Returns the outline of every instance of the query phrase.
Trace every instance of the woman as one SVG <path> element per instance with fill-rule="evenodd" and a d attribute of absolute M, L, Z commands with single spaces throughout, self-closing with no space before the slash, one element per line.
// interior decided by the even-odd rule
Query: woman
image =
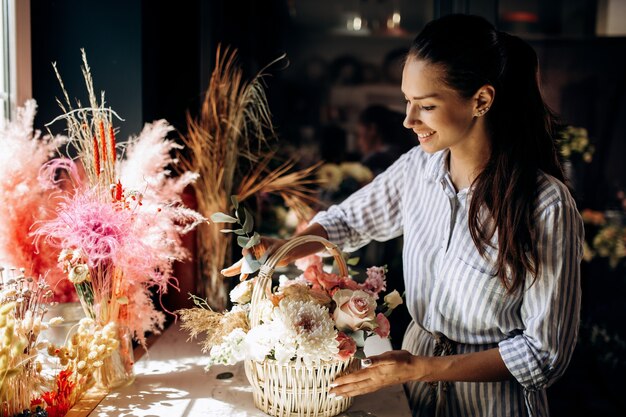
<path fill-rule="evenodd" d="M 582 253 L 583 228 L 576 206 L 564 183 L 551 135 L 552 117 L 539 94 L 537 58 L 531 47 L 518 38 L 495 30 L 491 24 L 479 17 L 453 14 L 429 23 L 413 42 L 403 70 L 402 89 L 407 101 L 404 125 L 415 133 L 421 145 L 411 150 L 380 176 L 339 205 L 317 215 L 304 233 L 322 235 L 349 251 L 374 240 L 386 240 L 404 234 L 403 258 L 407 304 L 413 320 L 405 335 L 402 349 L 366 359 L 362 370 L 339 378 L 331 393 L 343 396 L 356 396 L 393 384 L 404 382 L 414 416 L 548 416 L 546 388 L 564 372 L 574 348 L 579 320 L 580 295 L 579 266 Z M 302 246 L 294 258 L 316 249 Z"/>

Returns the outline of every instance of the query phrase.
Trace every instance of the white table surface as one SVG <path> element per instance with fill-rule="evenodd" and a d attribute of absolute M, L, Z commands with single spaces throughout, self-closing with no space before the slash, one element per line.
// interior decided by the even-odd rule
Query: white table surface
<path fill-rule="evenodd" d="M 93 417 L 124 417 L 128 416 L 149 417 L 263 417 L 267 415 L 254 407 L 251 389 L 244 372 L 243 363 L 236 366 L 214 366 L 208 373 L 203 370 L 207 362 L 207 357 L 201 353 L 200 347 L 196 341 L 187 342 L 187 333 L 180 330 L 179 325 L 172 325 L 135 365 L 136 378 L 133 384 L 110 393 L 88 416 Z M 345 417 L 410 417 L 410 413 L 407 401 L 402 387 L 398 385 L 356 398 L 352 406 L 340 416 Z M 365 350 L 369 356 L 390 349 L 389 341 L 372 337 L 367 340 Z M 216 379 L 217 375 L 224 372 L 231 372 L 235 375 L 229 379 Z"/>

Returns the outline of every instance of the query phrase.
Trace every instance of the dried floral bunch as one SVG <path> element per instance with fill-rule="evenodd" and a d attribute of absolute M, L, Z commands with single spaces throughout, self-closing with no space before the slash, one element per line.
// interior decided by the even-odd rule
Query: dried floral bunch
<path fill-rule="evenodd" d="M 31 228 L 39 221 L 51 218 L 54 214 L 54 209 L 58 200 L 54 196 L 59 193 L 40 180 L 40 169 L 54 154 L 58 148 L 68 139 L 60 136 L 42 136 L 40 131 L 32 129 L 37 106 L 35 100 L 27 100 L 23 107 L 18 108 L 15 120 L 0 122 L 0 142 L 4 148 L 0 155 L 0 197 L 6 204 L 0 205 L 0 265 L 24 266 L 29 276 L 44 276 L 54 292 L 54 299 L 61 302 L 76 301 L 76 295 L 60 270 L 56 269 L 56 255 L 54 250 L 41 243 L 37 251 L 33 237 L 29 235 Z"/>
<path fill-rule="evenodd" d="M 566 126 L 560 130 L 557 139 L 557 144 L 563 157 L 570 158 L 574 155 L 580 155 L 585 162 L 591 162 L 595 149 L 589 140 L 588 132 L 585 128 L 570 126 Z"/>
<path fill-rule="evenodd" d="M 626 258 L 626 227 L 623 222 L 626 218 L 626 213 L 622 211 L 612 211 L 602 212 L 589 209 L 584 209 L 581 214 L 584 222 L 591 226 L 593 233 L 589 236 L 594 236 L 591 240 L 591 247 L 585 242 L 585 250 L 584 259 L 588 261 L 597 256 L 608 259 L 609 266 L 614 269 L 618 266 L 621 261 Z"/>
<path fill-rule="evenodd" d="M 217 313 L 209 309 L 207 305 L 181 311 L 182 327 L 188 330 L 193 338 L 202 333 L 208 334 L 203 343 L 203 350 L 209 352 L 210 357 L 208 367 L 214 364 L 232 365 L 246 358 L 261 362 L 266 359 L 275 360 L 280 364 L 294 363 L 298 366 L 318 365 L 322 362 L 347 359 L 355 355 L 361 356 L 365 339 L 373 334 L 388 338 L 390 326 L 387 318 L 393 309 L 402 302 L 402 298 L 395 289 L 379 301 L 379 294 L 385 290 L 385 268 L 375 267 L 367 269 L 367 279 L 360 284 L 347 277 L 343 277 L 324 271 L 320 261 L 309 266 L 303 275 L 293 280 L 283 279 L 270 298 L 263 301 L 259 307 L 262 319 L 260 325 L 250 329 L 248 323 L 241 318 L 248 314 L 254 283 L 253 279 L 241 282 L 231 292 L 231 300 L 235 304 L 232 310 L 224 313 Z"/>
<path fill-rule="evenodd" d="M 293 172 L 295 161 L 289 160 L 274 168 L 269 168 L 275 155 L 267 143 L 275 136 L 262 80 L 264 69 L 250 81 L 244 79 L 243 72 L 236 62 L 236 51 L 218 48 L 215 65 L 198 119 L 194 119 L 189 114 L 187 119 L 188 131 L 183 140 L 186 146 L 186 153 L 181 156 L 181 167 L 185 170 L 199 173 L 200 177 L 195 186 L 195 193 L 199 212 L 206 216 L 215 212 L 228 212 L 230 204 L 229 196 L 236 194 L 241 202 L 258 193 L 274 193 L 281 196 L 286 205 L 295 208 L 304 218 L 312 215 L 308 205 L 317 202 L 308 186 L 317 182 L 309 178 L 315 167 Z M 200 292 L 206 294 L 209 302 L 216 309 L 224 309 L 226 302 L 226 291 L 220 271 L 229 261 L 230 239 L 214 228 L 204 225 L 198 228 L 197 242 L 201 277 L 204 285 Z"/>
<path fill-rule="evenodd" d="M 44 348 L 45 343 L 39 340 L 42 331 L 48 328 L 49 324 L 54 324 L 60 321 L 59 317 L 46 322 L 42 319 L 47 310 L 45 306 L 52 296 L 52 291 L 43 279 L 36 280 L 24 275 L 24 270 L 14 270 L 0 272 L 0 334 L 2 338 L 0 342 L 0 416 L 13 416 L 30 409 L 32 401 L 38 398 L 45 383 L 42 373 L 42 364 L 36 360 L 38 352 Z"/>
<path fill-rule="evenodd" d="M 54 380 L 54 388 L 41 395 L 38 403 L 45 404 L 49 417 L 63 417 L 67 412 L 95 382 L 94 377 L 95 371 L 103 366 L 104 361 L 119 347 L 118 332 L 118 326 L 114 321 L 103 326 L 88 318 L 83 318 L 79 323 L 74 333 L 69 336 L 64 346 L 57 346 L 51 343 L 47 343 L 47 354 L 58 359 L 61 368 Z"/>
<path fill-rule="evenodd" d="M 342 188 L 351 187 L 361 187 L 371 181 L 374 177 L 372 171 L 365 166 L 357 162 L 344 162 L 340 164 L 328 163 L 321 166 L 317 174 L 323 189 L 332 192 L 341 192 L 342 184 L 346 183 Z"/>
<path fill-rule="evenodd" d="M 78 161 L 59 159 L 49 162 L 44 168 L 50 181 L 61 167 L 66 168 L 74 192 L 60 201 L 54 218 L 40 223 L 34 233 L 40 240 L 61 250 L 58 262 L 77 289 L 87 316 L 94 319 L 102 326 L 112 321 L 131 329 L 136 339 L 145 346 L 145 332 L 159 332 L 163 327 L 165 315 L 156 309 L 151 298 L 151 289 L 155 288 L 159 294 L 165 293 L 170 285 L 176 287 L 176 280 L 173 276 L 173 260 L 182 260 L 189 256 L 182 244 L 181 236 L 205 220 L 202 216 L 182 204 L 181 195 L 184 188 L 197 179 L 197 174 L 187 172 L 173 179 L 167 167 L 177 162 L 169 153 L 180 146 L 165 137 L 173 129 L 164 121 L 147 124 L 139 136 L 130 139 L 125 148 L 126 158 L 118 158 L 113 118 L 116 114 L 104 104 L 104 94 L 97 101 L 90 70 L 83 50 L 83 73 L 89 96 L 89 106 L 73 108 L 58 72 L 66 103 L 59 103 L 64 113 L 58 118 L 67 121 L 69 142 L 78 149 Z M 82 169 L 84 176 L 78 175 Z"/>

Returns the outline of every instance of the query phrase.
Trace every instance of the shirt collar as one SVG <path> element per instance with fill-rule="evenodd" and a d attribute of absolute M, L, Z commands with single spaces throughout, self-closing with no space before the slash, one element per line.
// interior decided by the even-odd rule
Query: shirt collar
<path fill-rule="evenodd" d="M 425 179 L 436 181 L 440 181 L 444 178 L 448 171 L 447 164 L 449 152 L 449 149 L 444 149 L 444 150 L 437 152 L 430 157 L 427 162 L 425 168 Z"/>

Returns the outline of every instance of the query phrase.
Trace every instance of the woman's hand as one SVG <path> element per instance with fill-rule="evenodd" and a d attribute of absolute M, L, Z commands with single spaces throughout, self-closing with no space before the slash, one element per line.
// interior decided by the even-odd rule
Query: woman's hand
<path fill-rule="evenodd" d="M 362 363 L 369 359 L 372 364 L 356 372 L 335 379 L 336 386 L 329 391 L 337 395 L 350 397 L 375 391 L 386 386 L 403 383 L 413 380 L 429 382 L 436 381 L 456 381 L 487 382 L 508 380 L 513 377 L 504 363 L 497 347 L 482 351 L 469 353 L 434 357 L 413 355 L 406 351 L 391 351 L 365 359 Z"/>
<path fill-rule="evenodd" d="M 329 391 L 337 396 L 352 397 L 376 391 L 384 387 L 404 383 L 408 381 L 422 379 L 426 373 L 426 364 L 427 358 L 413 355 L 404 350 L 386 352 L 380 355 L 370 357 L 362 361 L 362 369 L 338 378 L 334 381 L 335 387 Z M 372 361 L 370 365 L 366 365 L 368 361 Z"/>
<path fill-rule="evenodd" d="M 262 258 L 265 254 L 270 255 L 287 242 L 285 240 L 266 237 L 262 237 L 259 243 L 250 249 L 243 249 L 242 252 L 243 257 L 232 265 L 222 270 L 221 273 L 226 277 L 231 277 L 236 275 L 240 275 L 240 280 L 242 281 L 246 279 L 248 275 L 247 273 L 241 273 L 243 263 L 245 255 L 252 254 L 258 260 Z M 289 257 L 285 257 L 279 262 L 278 266 L 283 266 L 290 263 Z"/>
<path fill-rule="evenodd" d="M 244 257 L 248 254 L 253 253 L 255 258 L 259 261 L 266 253 L 270 255 L 287 242 L 287 240 L 266 237 L 262 237 L 260 242 L 251 249 L 244 249 L 242 253 Z M 319 243 L 309 243 L 301 245 L 288 253 L 280 261 L 277 266 L 285 266 L 300 258 L 317 252 L 325 248 Z M 241 274 L 242 267 L 244 259 L 242 258 L 234 264 L 220 271 L 224 276 L 231 277 L 239 274 L 242 281 L 246 279 L 248 275 L 247 273 Z M 319 236 L 328 239 L 328 235 L 324 228 L 316 223 L 313 224 L 294 236 L 309 235 Z"/>

